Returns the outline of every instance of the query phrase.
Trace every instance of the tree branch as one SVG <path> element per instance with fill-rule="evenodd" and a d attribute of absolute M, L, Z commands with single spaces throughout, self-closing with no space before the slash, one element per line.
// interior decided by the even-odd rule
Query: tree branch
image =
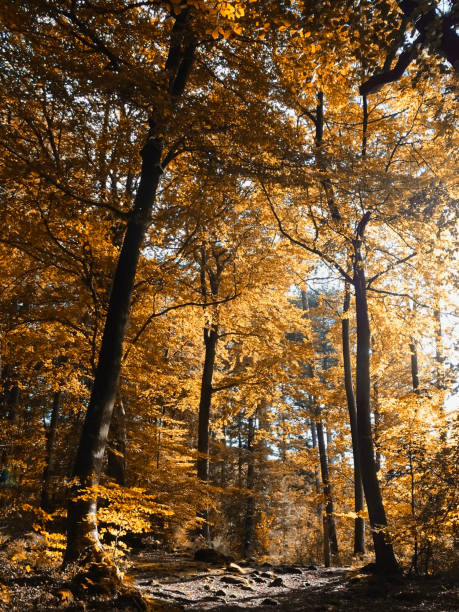
<path fill-rule="evenodd" d="M 123 357 L 124 362 L 127 358 L 133 345 L 137 342 L 144 331 L 153 320 L 155 318 L 162 316 L 171 311 L 190 306 L 203 307 L 217 305 L 229 302 L 235 299 L 241 295 L 240 292 L 222 299 L 205 303 L 192 301 L 180 304 L 176 304 L 166 308 L 157 313 L 153 312 L 145 321 L 134 337 L 129 347 L 126 351 Z"/>
<path fill-rule="evenodd" d="M 404 258 L 398 260 L 394 262 L 390 265 L 384 270 L 376 274 L 367 281 L 367 288 L 370 288 L 372 283 L 378 278 L 379 278 L 384 275 L 395 267 L 404 263 L 413 257 L 417 256 L 417 251 L 415 251 Z"/>
<path fill-rule="evenodd" d="M 265 188 L 263 181 L 259 179 L 263 191 L 265 195 L 271 210 L 277 222 L 279 230 L 283 236 L 284 236 L 293 243 L 308 251 L 309 252 L 318 256 L 338 271 L 347 282 L 354 284 L 353 280 L 335 260 L 316 248 L 308 245 L 302 241 L 295 238 L 285 230 L 279 217 L 275 209 L 271 199 Z"/>

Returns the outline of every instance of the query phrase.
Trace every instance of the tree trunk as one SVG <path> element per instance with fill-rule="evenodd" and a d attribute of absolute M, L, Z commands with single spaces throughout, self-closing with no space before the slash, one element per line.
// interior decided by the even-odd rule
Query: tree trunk
<path fill-rule="evenodd" d="M 417 349 L 416 344 L 413 338 L 409 346 L 410 352 L 411 375 L 412 381 L 412 388 L 414 393 L 419 393 L 419 377 L 418 362 Z"/>
<path fill-rule="evenodd" d="M 150 211 L 154 201 L 158 184 L 162 171 L 160 166 L 162 146 L 157 138 L 148 141 L 142 152 L 142 173 L 133 213 L 128 223 L 114 278 L 94 382 L 75 462 L 73 475 L 79 482 L 72 490 L 68 508 L 68 527 L 65 563 L 74 562 L 85 548 L 99 546 L 96 519 L 97 504 L 95 499 L 81 500 L 77 499 L 84 489 L 98 484 L 100 476 L 106 443 L 120 375 L 123 342 L 125 335 L 138 260 L 145 233 Z"/>
<path fill-rule="evenodd" d="M 357 410 L 353 384 L 350 344 L 350 337 L 348 312 L 350 307 L 350 291 L 349 284 L 345 282 L 345 289 L 343 307 L 342 330 L 342 347 L 344 371 L 344 379 L 351 433 L 354 470 L 354 512 L 361 513 L 364 509 L 364 498 L 361 474 L 360 458 L 358 447 L 357 414 Z M 365 520 L 361 515 L 354 520 L 354 555 L 365 554 Z"/>
<path fill-rule="evenodd" d="M 209 428 L 210 412 L 212 393 L 212 383 L 218 337 L 218 330 L 216 325 L 212 325 L 204 330 L 205 356 L 202 375 L 201 389 L 199 409 L 197 474 L 199 479 L 206 484 L 209 479 Z M 210 539 L 210 535 L 207 510 L 204 510 L 200 515 L 206 522 L 202 525 L 201 534 L 208 542 Z"/>
<path fill-rule="evenodd" d="M 15 384 L 9 389 L 7 398 L 8 420 L 12 423 L 18 424 L 19 419 L 19 408 L 20 398 L 21 392 L 19 386 Z"/>
<path fill-rule="evenodd" d="M 356 393 L 358 440 L 363 486 L 369 514 L 375 553 L 377 569 L 382 572 L 399 572 L 399 567 L 394 554 L 391 542 L 386 532 L 387 522 L 378 479 L 373 444 L 371 423 L 370 380 L 370 325 L 369 321 L 364 264 L 361 253 L 360 247 L 365 227 L 369 220 L 370 214 L 366 213 L 360 222 L 355 243 L 354 280 L 357 329 Z"/>
<path fill-rule="evenodd" d="M 117 484 L 124 487 L 126 483 L 126 415 L 124 405 L 120 398 L 115 404 L 113 416 L 110 427 L 109 438 L 109 444 L 107 450 L 107 476 L 113 480 Z"/>
<path fill-rule="evenodd" d="M 417 524 L 416 511 L 416 501 L 415 478 L 415 474 L 413 462 L 413 450 L 411 440 L 409 441 L 409 466 L 410 482 L 411 504 L 411 512 L 413 523 L 413 552 L 411 568 L 417 575 L 418 571 L 418 566 L 419 548 Z M 419 378 L 417 352 L 416 344 L 413 338 L 410 344 L 410 358 L 412 385 L 413 393 L 418 394 L 419 392 Z"/>
<path fill-rule="evenodd" d="M 242 431 L 242 420 L 240 415 L 238 421 L 238 459 L 237 472 L 238 476 L 237 478 L 238 488 L 242 490 L 243 482 L 242 476 L 243 472 L 243 454 Z"/>
<path fill-rule="evenodd" d="M 81 498 L 85 491 L 99 483 L 103 460 L 118 383 L 121 365 L 123 343 L 127 326 L 134 283 L 140 252 L 163 169 L 161 165 L 163 150 L 163 141 L 158 135 L 165 126 L 158 126 L 155 118 L 151 117 L 149 136 L 141 152 L 142 162 L 140 180 L 133 210 L 129 219 L 114 276 L 94 381 L 76 457 L 73 474 L 76 483 L 70 491 L 67 522 L 67 546 L 64 558 L 65 565 L 78 559 L 83 551 L 100 548 L 96 522 L 97 500 L 91 494 L 88 499 Z M 189 41 L 184 45 L 186 38 L 186 23 L 190 11 L 186 10 L 176 17 L 171 34 L 171 41 L 165 71 L 169 81 L 169 90 L 171 104 L 182 95 L 193 62 L 195 45 Z"/>
<path fill-rule="evenodd" d="M 313 449 L 316 449 L 318 447 L 317 438 L 317 434 L 315 422 L 311 418 L 310 422 L 312 445 Z M 319 492 L 321 488 L 320 485 L 319 475 L 317 467 L 315 465 L 314 470 L 314 480 L 316 491 Z"/>
<path fill-rule="evenodd" d="M 156 437 L 157 448 L 156 459 L 156 469 L 159 470 L 161 461 L 161 455 L 162 435 L 162 431 L 164 420 L 165 412 L 166 410 L 165 405 L 162 405 L 161 410 L 161 414 L 160 418 L 155 419 L 156 425 L 157 436 Z"/>
<path fill-rule="evenodd" d="M 330 566 L 330 555 L 326 550 L 328 545 L 333 560 L 336 561 L 339 553 L 338 546 L 335 520 L 333 515 L 334 509 L 332 494 L 332 490 L 329 477 L 327 450 L 326 448 L 324 432 L 322 423 L 317 421 L 315 425 L 317 436 L 323 491 L 326 505 L 325 510 L 324 533 L 324 560 L 326 568 Z"/>
<path fill-rule="evenodd" d="M 316 164 L 319 170 L 325 174 L 328 169 L 323 148 L 324 116 L 324 98 L 323 93 L 321 90 L 316 97 L 318 101 L 314 117 L 315 131 L 315 154 Z M 322 187 L 323 187 L 329 211 L 333 220 L 337 221 L 341 220 L 341 215 L 336 204 L 332 183 L 329 178 L 324 178 L 321 182 Z"/>
<path fill-rule="evenodd" d="M 244 541 L 243 546 L 243 557 L 247 558 L 252 550 L 255 530 L 255 500 L 254 495 L 255 473 L 254 440 L 255 429 L 254 426 L 254 416 L 252 415 L 248 420 L 247 449 L 247 464 L 246 487 L 249 492 L 247 496 L 245 516 Z"/>
<path fill-rule="evenodd" d="M 322 526 L 323 534 L 322 541 L 323 545 L 322 547 L 325 567 L 330 567 L 330 550 L 328 532 L 326 517 L 325 515 L 322 516 L 322 505 L 318 503 L 317 512 L 319 519 L 322 517 Z M 312 443 L 313 450 L 318 447 L 316 426 L 314 420 L 310 419 L 309 425 L 310 424 Z M 320 495 L 321 488 L 318 469 L 316 465 L 314 467 L 314 484 L 316 492 Z M 317 557 L 319 557 L 319 550 L 317 550 Z"/>
<path fill-rule="evenodd" d="M 45 465 L 43 473 L 43 481 L 41 495 L 41 508 L 47 512 L 51 511 L 51 504 L 50 487 L 55 465 L 55 443 L 57 435 L 57 427 L 62 405 L 63 395 L 63 391 L 56 391 L 54 396 L 50 422 L 46 435 L 46 456 Z"/>
<path fill-rule="evenodd" d="M 381 468 L 381 453 L 380 440 L 381 418 L 381 414 L 379 408 L 379 389 L 376 381 L 373 386 L 373 399 L 374 397 L 373 406 L 374 406 L 373 411 L 374 422 L 373 435 L 373 441 L 375 449 L 375 457 L 376 471 L 379 472 Z"/>
<path fill-rule="evenodd" d="M 222 458 L 220 464 L 220 480 L 219 485 L 221 489 L 225 489 L 226 485 L 226 429 L 223 425 L 222 432 L 223 437 L 222 440 Z"/>
<path fill-rule="evenodd" d="M 441 317 L 441 313 L 437 302 L 437 307 L 434 311 L 435 331 L 435 343 L 436 379 L 436 387 L 440 390 L 445 390 L 446 388 L 445 380 L 444 357 L 443 337 Z"/>

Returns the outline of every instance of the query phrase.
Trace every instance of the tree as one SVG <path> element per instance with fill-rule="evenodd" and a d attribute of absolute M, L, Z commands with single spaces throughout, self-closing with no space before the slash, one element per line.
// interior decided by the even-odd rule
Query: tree
<path fill-rule="evenodd" d="M 386 221 L 391 228 L 397 204 L 393 198 L 396 189 L 403 187 L 394 170 L 404 157 L 404 139 L 414 132 L 415 125 L 422 126 L 416 121 L 425 111 L 428 115 L 433 108 L 422 102 L 412 110 L 414 122 L 406 136 L 401 130 L 398 141 L 392 136 L 377 137 L 378 122 L 372 124 L 370 133 L 369 112 L 374 114 L 379 102 L 369 111 L 365 96 L 362 103 L 362 120 L 353 125 L 362 125 L 361 140 L 352 142 L 350 132 L 347 139 L 334 137 L 334 129 L 343 130 L 341 121 L 331 124 L 328 149 L 327 176 L 332 178 L 335 191 L 333 195 L 336 205 L 351 222 L 347 230 L 330 211 L 329 201 L 330 189 L 324 191 L 324 169 L 319 167 L 319 174 L 309 167 L 304 173 L 307 184 L 307 202 L 302 201 L 304 191 L 298 183 L 299 199 L 290 194 L 279 212 L 279 204 L 274 202 L 266 187 L 268 181 L 272 186 L 276 179 L 260 169 L 261 187 L 276 218 L 281 233 L 296 244 L 319 257 L 354 287 L 357 329 L 356 393 L 360 453 L 362 464 L 362 476 L 373 532 L 378 565 L 382 568 L 393 569 L 397 566 L 391 548 L 379 526 L 387 525 L 380 495 L 372 446 L 370 412 L 370 332 L 367 299 L 367 286 L 373 290 L 375 281 L 417 255 L 417 250 L 409 250 L 384 266 L 378 261 L 378 270 L 367 282 L 365 261 L 369 254 L 368 245 L 364 254 L 365 231 L 371 218 L 376 215 L 379 223 Z M 316 140 L 318 118 L 323 115 L 324 93 L 319 90 L 315 112 L 307 110 L 307 100 L 311 99 L 310 91 L 303 89 L 297 102 L 292 99 L 291 106 L 297 108 L 297 117 L 305 116 L 313 123 Z M 354 189 L 345 175 L 347 167 L 359 170 Z M 348 248 L 352 258 L 352 273 L 347 273 L 347 262 L 342 259 Z M 336 96 L 331 92 L 329 112 L 333 112 Z M 387 149 L 384 144 L 386 137 L 393 144 Z M 352 162 L 344 157 L 353 150 Z M 304 130 L 306 143 L 313 140 Z M 384 175 L 390 181 L 383 187 Z M 384 207 L 377 202 L 378 197 L 381 203 L 386 197 Z M 418 161 L 411 157 L 411 162 L 419 166 Z M 392 191 L 386 189 L 389 184 L 393 184 Z M 381 157 L 387 160 L 382 168 Z M 343 146 L 336 148 L 338 141 Z M 378 164 L 381 169 L 378 179 Z M 309 226 L 300 224 L 309 221 Z M 349 197 L 353 192 L 355 200 Z M 388 197 L 393 204 L 388 205 Z M 348 110 L 355 104 L 351 102 Z M 314 191 L 314 182 L 318 185 Z M 356 205 L 361 202 L 361 209 Z M 410 188 L 416 190 L 415 184 Z"/>

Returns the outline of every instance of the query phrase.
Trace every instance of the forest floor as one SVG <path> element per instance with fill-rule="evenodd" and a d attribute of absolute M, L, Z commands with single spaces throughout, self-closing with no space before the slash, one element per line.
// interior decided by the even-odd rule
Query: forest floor
<path fill-rule="evenodd" d="M 234 564 L 216 565 L 195 561 L 184 555 L 154 551 L 145 551 L 134 556 L 126 580 L 131 585 L 125 593 L 114 596 L 102 593 L 95 594 L 76 592 L 71 583 L 58 573 L 48 573 L 31 570 L 25 575 L 14 574 L 6 575 L 5 568 L 1 567 L 0 610 L 21 612 L 31 610 L 39 612 L 88 610 L 121 611 L 190 612 L 199 611 L 226 612 L 245 610 L 259 611 L 318 612 L 350 611 L 362 612 L 382 610 L 386 612 L 408 611 L 451 612 L 459 610 L 458 578 L 451 575 L 441 575 L 427 578 L 411 577 L 384 578 L 363 573 L 358 570 L 345 567 L 328 569 L 314 566 L 254 564 L 242 566 Z"/>
<path fill-rule="evenodd" d="M 459 610 L 459 581 L 451 576 L 440 576 L 426 579 L 397 577 L 389 579 L 361 573 L 349 568 L 321 568 L 313 566 L 286 565 L 274 566 L 268 564 L 239 566 L 232 564 L 220 567 L 157 553 L 145 553 L 137 561 L 131 575 L 139 589 L 154 600 L 187 612 L 210 610 L 214 612 L 228 612 L 249 609 L 258 611 L 279 610 L 291 612 L 310 611 L 319 612 L 345 610 L 356 611 L 383 610 L 387 611 L 416 610 L 451 612 Z"/>

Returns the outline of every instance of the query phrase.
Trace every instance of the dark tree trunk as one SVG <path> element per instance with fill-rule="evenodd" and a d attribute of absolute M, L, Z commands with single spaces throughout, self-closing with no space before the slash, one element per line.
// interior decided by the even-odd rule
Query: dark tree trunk
<path fill-rule="evenodd" d="M 315 129 L 315 152 L 316 164 L 320 171 L 324 173 L 328 170 L 325 155 L 323 149 L 324 115 L 324 99 L 323 92 L 321 91 L 317 95 L 318 101 L 315 114 L 310 116 L 314 119 Z M 341 220 L 341 216 L 335 200 L 332 182 L 329 178 L 324 178 L 321 182 L 322 187 L 323 187 L 329 211 L 333 220 L 337 221 Z"/>
<path fill-rule="evenodd" d="M 247 466 L 246 487 L 248 491 L 245 514 L 245 527 L 244 532 L 243 555 L 246 559 L 249 556 L 253 548 L 255 528 L 255 500 L 254 495 L 255 473 L 254 440 L 255 429 L 254 424 L 254 416 L 252 415 L 248 420 L 247 449 Z"/>
<path fill-rule="evenodd" d="M 381 451 L 380 440 L 381 418 L 381 414 L 379 408 L 379 391 L 378 384 L 375 382 L 373 386 L 373 415 L 374 419 L 373 436 L 373 441 L 375 449 L 375 457 L 376 471 L 379 472 L 381 468 Z"/>
<path fill-rule="evenodd" d="M 19 386 L 15 384 L 9 389 L 7 398 L 8 420 L 13 423 L 18 423 L 19 419 L 19 410 L 20 396 L 21 394 Z"/>
<path fill-rule="evenodd" d="M 327 451 L 325 441 L 323 426 L 321 422 L 316 422 L 315 427 L 317 435 L 322 483 L 326 506 L 325 509 L 324 535 L 324 560 L 326 568 L 330 566 L 330 555 L 335 562 L 339 553 L 336 529 L 336 525 L 334 517 L 334 509 L 331 483 L 330 485 Z M 326 549 L 327 545 L 329 548 L 329 554 Z"/>
<path fill-rule="evenodd" d="M 330 550 L 328 530 L 327 520 L 325 515 L 322 516 L 322 505 L 318 503 L 317 512 L 319 519 L 322 517 L 322 527 L 323 533 L 322 542 L 323 546 L 322 547 L 325 567 L 330 567 L 331 562 L 330 555 Z M 310 424 L 312 443 L 313 449 L 317 449 L 318 445 L 317 440 L 317 435 L 316 426 L 314 420 L 310 418 Z M 319 475 L 319 471 L 316 465 L 314 467 L 314 483 L 316 492 L 320 495 L 321 487 Z M 319 551 L 317 551 L 317 558 L 319 555 Z"/>
<path fill-rule="evenodd" d="M 45 465 L 43 473 L 43 481 L 41 495 L 41 508 L 47 512 L 49 512 L 52 508 L 50 490 L 51 480 L 54 473 L 55 463 L 55 445 L 57 434 L 57 427 L 62 405 L 63 395 L 63 391 L 57 391 L 54 395 L 50 423 L 46 435 L 46 456 Z"/>
<path fill-rule="evenodd" d="M 154 201 L 159 180 L 162 172 L 160 164 L 161 160 L 162 146 L 158 139 L 150 139 L 142 150 L 142 173 L 133 213 L 128 224 L 115 273 L 94 382 L 75 462 L 73 475 L 80 482 L 73 487 L 68 507 L 68 527 L 65 563 L 74 562 L 85 548 L 99 546 L 96 518 L 97 507 L 96 499 L 81 500 L 77 499 L 83 489 L 97 485 L 99 481 L 107 438 L 114 404 L 116 396 L 121 365 L 123 340 L 125 335 L 138 260 L 145 233 L 150 211 Z"/>
<path fill-rule="evenodd" d="M 64 565 L 77 560 L 83 551 L 100 548 L 96 522 L 97 502 L 91 494 L 88 499 L 80 499 L 85 490 L 99 483 L 103 460 L 113 408 L 116 396 L 121 365 L 123 343 L 127 326 L 134 283 L 140 252 L 163 169 L 161 165 L 163 150 L 163 140 L 158 136 L 163 126 L 159 126 L 155 118 L 151 118 L 149 136 L 141 152 L 142 162 L 140 180 L 134 206 L 128 222 L 114 276 L 94 381 L 76 457 L 73 474 L 76 483 L 70 491 L 67 522 L 67 546 L 64 558 Z M 166 75 L 169 80 L 169 91 L 172 109 L 175 100 L 182 95 L 193 62 L 195 46 L 193 42 L 186 39 L 186 27 L 189 11 L 185 10 L 177 16 L 171 34 L 171 42 L 165 68 Z"/>
<path fill-rule="evenodd" d="M 223 425 L 222 432 L 223 437 L 222 440 L 222 458 L 220 464 L 220 480 L 219 485 L 222 490 L 226 487 L 226 429 Z"/>
<path fill-rule="evenodd" d="M 370 381 L 370 325 L 369 321 L 364 264 L 361 253 L 361 242 L 370 214 L 366 213 L 359 224 L 355 246 L 354 277 L 357 335 L 356 390 L 358 441 L 363 484 L 369 515 L 375 552 L 377 570 L 384 572 L 399 572 L 399 567 L 394 554 L 391 542 L 386 532 L 387 522 L 378 479 L 373 444 L 371 422 Z"/>
<path fill-rule="evenodd" d="M 435 343 L 436 379 L 436 387 L 440 390 L 446 389 L 445 381 L 444 360 L 443 337 L 441 317 L 440 309 L 438 308 L 434 311 L 435 329 Z"/>
<path fill-rule="evenodd" d="M 110 423 L 118 385 L 122 354 L 122 347 L 127 325 L 136 270 L 150 210 L 154 200 L 161 172 L 160 166 L 162 147 L 158 140 L 152 140 L 147 143 L 142 152 L 143 163 L 140 185 L 133 214 L 128 224 L 114 278 L 96 373 L 75 463 L 73 476 L 79 480 L 79 485 L 75 486 L 72 492 L 68 510 L 68 531 L 65 563 L 75 561 L 84 549 L 99 544 L 95 517 L 97 509 L 96 500 L 92 498 L 86 501 L 76 499 L 83 489 L 98 484 Z"/>
<path fill-rule="evenodd" d="M 161 414 L 160 418 L 155 419 L 156 423 L 156 427 L 157 435 L 156 440 L 157 444 L 156 463 L 156 469 L 159 470 L 161 461 L 161 456 L 162 434 L 162 429 L 164 421 L 164 418 L 166 410 L 164 404 L 161 408 Z"/>
<path fill-rule="evenodd" d="M 348 316 L 350 305 L 350 291 L 349 284 L 345 283 L 345 289 L 343 307 L 342 330 L 342 345 L 344 372 L 344 379 L 351 433 L 354 470 L 354 509 L 357 514 L 364 510 L 364 498 L 361 474 L 360 458 L 358 447 L 357 414 L 357 410 L 353 384 L 350 344 L 349 320 Z M 355 519 L 354 526 L 354 555 L 365 553 L 365 520 L 361 515 Z"/>
<path fill-rule="evenodd" d="M 243 453 L 242 430 L 242 420 L 239 415 L 238 422 L 238 467 L 237 472 L 238 476 L 237 480 L 239 489 L 243 488 L 243 480 L 242 476 L 243 472 Z"/>
<path fill-rule="evenodd" d="M 413 392 L 418 393 L 419 391 L 419 377 L 418 362 L 417 349 L 416 344 L 413 338 L 409 346 L 410 352 L 411 375 L 412 381 L 412 386 Z"/>
<path fill-rule="evenodd" d="M 198 478 L 203 482 L 207 483 L 209 479 L 209 428 L 210 412 L 212 393 L 212 382 L 215 363 L 216 349 L 218 338 L 218 327 L 212 324 L 210 328 L 205 328 L 204 333 L 205 356 L 202 375 L 201 390 L 199 409 L 198 436 L 198 448 L 197 471 Z M 206 521 L 202 526 L 201 533 L 207 542 L 210 540 L 210 535 L 208 522 L 207 509 L 199 515 Z"/>
<path fill-rule="evenodd" d="M 411 441 L 410 439 L 408 448 L 409 456 L 410 492 L 411 492 L 411 512 L 413 523 L 413 553 L 411 565 L 411 569 L 417 574 L 418 572 L 419 542 L 417 526 L 416 509 L 415 471 L 413 463 L 413 450 Z M 417 352 L 416 344 L 413 338 L 410 344 L 410 358 L 412 385 L 412 389 L 415 394 L 419 394 L 419 378 Z"/>
<path fill-rule="evenodd" d="M 312 445 L 313 449 L 316 449 L 318 447 L 317 438 L 317 434 L 315 422 L 311 419 L 310 422 Z M 314 470 L 314 480 L 316 491 L 319 492 L 321 488 L 320 485 L 319 473 L 317 468 L 315 465 Z"/>
<path fill-rule="evenodd" d="M 120 486 L 126 486 L 126 417 L 124 405 L 120 398 L 115 404 L 112 421 L 111 422 L 109 436 L 109 443 L 107 449 L 107 476 Z"/>
<path fill-rule="evenodd" d="M 216 325 L 205 329 L 203 334 L 205 349 L 205 357 L 203 366 L 201 387 L 199 409 L 198 434 L 198 445 L 197 474 L 200 479 L 207 482 L 209 477 L 209 426 L 210 412 L 212 393 L 212 384 L 216 352 L 216 347 L 218 339 L 218 331 Z"/>

